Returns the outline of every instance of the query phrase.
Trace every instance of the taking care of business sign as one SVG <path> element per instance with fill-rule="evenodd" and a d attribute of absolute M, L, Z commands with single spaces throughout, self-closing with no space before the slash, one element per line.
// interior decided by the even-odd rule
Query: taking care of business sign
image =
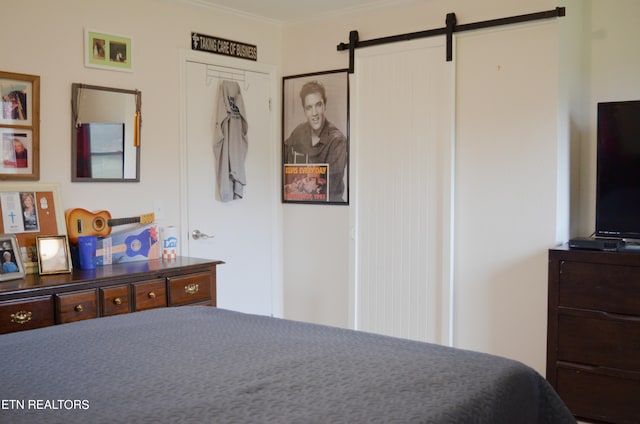
<path fill-rule="evenodd" d="M 192 32 L 191 36 L 192 42 L 192 50 L 196 50 L 245 59 L 250 60 L 257 61 L 257 46 L 234 41 L 198 33 Z"/>

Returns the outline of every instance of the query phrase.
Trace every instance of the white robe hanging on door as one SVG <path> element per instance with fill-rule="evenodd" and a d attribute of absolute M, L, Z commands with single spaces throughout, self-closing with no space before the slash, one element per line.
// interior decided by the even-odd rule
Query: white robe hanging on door
<path fill-rule="evenodd" d="M 216 160 L 216 175 L 221 201 L 226 202 L 243 197 L 243 191 L 246 184 L 245 161 L 248 149 L 248 143 L 247 134 L 248 126 L 245 108 L 239 84 L 234 81 L 222 81 L 219 92 L 214 145 L 214 152 Z"/>

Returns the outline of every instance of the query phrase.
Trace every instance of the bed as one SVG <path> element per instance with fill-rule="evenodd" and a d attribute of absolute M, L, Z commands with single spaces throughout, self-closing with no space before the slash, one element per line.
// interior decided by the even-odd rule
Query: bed
<path fill-rule="evenodd" d="M 0 356 L 2 363 L 0 380 L 0 422 L 23 423 L 45 422 L 51 423 L 393 423 L 575 423 L 574 418 L 547 382 L 532 369 L 518 362 L 495 356 L 362 332 L 247 314 L 205 306 L 164 308 L 8 334 L 0 336 Z"/>

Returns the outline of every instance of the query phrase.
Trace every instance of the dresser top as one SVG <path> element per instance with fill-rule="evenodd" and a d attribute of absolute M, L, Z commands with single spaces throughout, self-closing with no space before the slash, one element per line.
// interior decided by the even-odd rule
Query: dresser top
<path fill-rule="evenodd" d="M 70 273 L 48 275 L 28 274 L 24 278 L 0 282 L 0 295 L 10 293 L 39 290 L 67 285 L 73 285 L 108 280 L 117 280 L 123 278 L 131 279 L 137 276 L 151 277 L 156 273 L 182 272 L 191 270 L 195 271 L 199 268 L 204 268 L 224 263 L 223 261 L 186 257 L 179 257 L 169 260 L 158 259 L 145 261 L 139 261 L 101 266 L 97 266 L 94 270 L 85 270 L 75 269 Z"/>

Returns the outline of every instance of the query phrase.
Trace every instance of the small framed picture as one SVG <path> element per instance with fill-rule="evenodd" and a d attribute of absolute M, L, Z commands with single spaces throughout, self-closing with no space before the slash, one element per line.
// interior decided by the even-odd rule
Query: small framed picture
<path fill-rule="evenodd" d="M 16 236 L 12 234 L 2 234 L 0 237 L 0 254 L 2 257 L 2 266 L 0 276 L 0 281 L 10 280 L 23 278 L 25 276 L 25 272 Z"/>
<path fill-rule="evenodd" d="M 40 119 L 39 106 L 40 76 L 21 74 L 0 71 L 0 180 L 39 180 L 39 123 Z"/>
<path fill-rule="evenodd" d="M 95 68 L 129 72 L 133 72 L 132 49 L 132 38 L 125 36 L 112 34 L 108 34 L 103 32 L 85 29 L 85 66 Z"/>
<path fill-rule="evenodd" d="M 35 75 L 30 75 L 7 72 L 0 72 L 0 86 L 2 110 L 0 110 L 0 124 L 4 125 L 30 127 L 39 119 L 39 87 L 40 77 Z"/>
<path fill-rule="evenodd" d="M 36 237 L 36 243 L 39 271 L 40 275 L 50 274 L 67 273 L 71 272 L 72 266 L 68 241 L 66 234 L 57 236 L 42 236 Z"/>
<path fill-rule="evenodd" d="M 0 145 L 2 153 L 2 161 L 0 167 L 0 172 L 4 174 L 19 175 L 29 176 L 33 174 L 34 154 L 33 132 L 29 129 L 15 128 L 6 128 L 2 127 L 0 130 Z"/>

